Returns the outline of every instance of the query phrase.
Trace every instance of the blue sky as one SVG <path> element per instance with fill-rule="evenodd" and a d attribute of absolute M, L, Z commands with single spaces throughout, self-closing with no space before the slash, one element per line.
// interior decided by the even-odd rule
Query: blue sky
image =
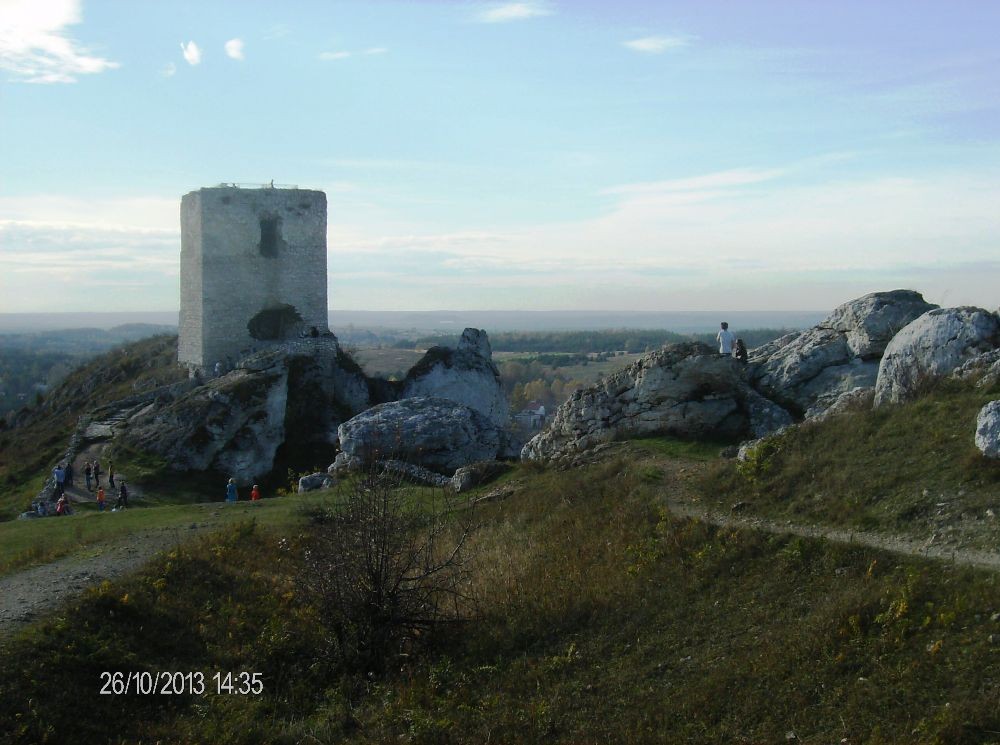
<path fill-rule="evenodd" d="M 937 303 L 997 306 L 1000 254 L 1000 2 L 737 2 L 538 2 L 302 2 L 0 0 L 0 311 L 169 310 L 178 307 L 179 199 L 187 191 L 221 182 L 293 184 L 326 190 L 329 202 L 329 294 L 331 307 L 358 309 L 583 309 L 652 310 L 826 309 L 868 291 L 910 286 Z"/>

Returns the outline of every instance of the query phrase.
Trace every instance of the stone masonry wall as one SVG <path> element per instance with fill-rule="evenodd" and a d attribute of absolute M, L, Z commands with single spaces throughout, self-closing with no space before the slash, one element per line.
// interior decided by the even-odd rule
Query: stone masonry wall
<path fill-rule="evenodd" d="M 179 361 L 190 366 L 211 368 L 217 362 L 234 361 L 244 354 L 298 335 L 300 331 L 314 326 L 321 332 L 327 331 L 326 195 L 320 191 L 293 189 L 219 187 L 199 189 L 182 197 L 181 294 Z M 276 331 L 274 322 L 260 321 L 262 312 L 285 314 Z M 269 329 L 254 338 L 248 325 L 255 318 Z M 291 323 L 292 313 L 301 318 L 301 322 Z"/>

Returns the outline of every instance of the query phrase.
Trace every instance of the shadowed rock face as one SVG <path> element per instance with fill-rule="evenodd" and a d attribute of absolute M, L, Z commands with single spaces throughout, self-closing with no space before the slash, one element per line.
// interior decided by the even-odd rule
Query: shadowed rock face
<path fill-rule="evenodd" d="M 750 355 L 750 382 L 759 392 L 799 414 L 821 412 L 824 403 L 836 400 L 837 396 L 857 388 L 873 388 L 876 382 L 880 357 L 895 334 L 922 314 L 937 307 L 924 301 L 919 293 L 905 290 L 869 294 L 839 306 L 820 324 L 802 332 L 788 335 L 756 349 Z"/>
<path fill-rule="evenodd" d="M 247 357 L 237 370 L 199 386 L 165 406 L 148 408 L 128 422 L 119 439 L 126 446 L 160 456 L 174 470 L 214 470 L 233 475 L 242 485 L 270 471 L 279 446 L 287 442 L 333 441 L 338 423 L 368 405 L 368 384 L 363 375 L 339 365 L 340 352 L 336 340 L 331 337 L 314 340 L 303 340 Z"/>
<path fill-rule="evenodd" d="M 338 430 L 342 451 L 350 459 L 361 463 L 391 459 L 420 464 L 450 476 L 458 468 L 478 461 L 495 459 L 500 451 L 502 440 L 501 432 L 488 417 L 466 405 L 442 398 L 428 397 L 415 397 L 378 405 L 367 410 L 341 425 Z"/>
<path fill-rule="evenodd" d="M 402 399 L 437 397 L 475 410 L 477 428 L 485 421 L 491 434 L 476 434 L 477 441 L 492 438 L 505 441 L 501 431 L 508 421 L 507 404 L 485 331 L 466 329 L 456 350 L 442 347 L 430 350 L 401 384 L 369 377 L 341 350 L 334 336 L 294 340 L 243 359 L 235 371 L 197 387 L 166 406 L 155 407 L 134 417 L 121 436 L 121 443 L 160 456 L 175 470 L 215 470 L 230 474 L 243 484 L 272 470 L 279 446 L 294 447 L 337 441 L 339 425 L 377 403 Z M 497 456 L 497 447 L 486 456 L 477 456 L 458 465 Z M 420 429 L 413 422 L 418 410 L 413 410 L 408 421 L 411 431 Z M 440 419 L 440 406 L 432 414 Z"/>
<path fill-rule="evenodd" d="M 930 379 L 942 377 L 958 370 L 965 364 L 1000 347 L 1000 320 L 997 315 L 981 308 L 960 307 L 933 310 L 923 315 L 907 326 L 894 337 L 887 348 L 880 364 L 875 392 L 875 406 L 907 400 L 917 393 L 921 384 Z"/>

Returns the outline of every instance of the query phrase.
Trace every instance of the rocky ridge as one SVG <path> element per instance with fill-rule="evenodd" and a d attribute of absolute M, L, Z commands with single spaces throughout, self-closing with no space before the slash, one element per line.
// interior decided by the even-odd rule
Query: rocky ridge
<path fill-rule="evenodd" d="M 752 351 L 745 367 L 701 344 L 671 345 L 645 356 L 628 368 L 574 395 L 557 410 L 549 426 L 522 448 L 522 459 L 572 462 L 577 455 L 601 443 L 646 434 L 671 434 L 683 437 L 755 438 L 739 450 L 745 455 L 762 438 L 784 430 L 798 420 L 824 418 L 852 408 L 905 399 L 920 379 L 955 374 L 987 380 L 1000 375 L 1000 317 L 978 308 L 939 309 L 911 290 L 872 293 L 841 305 L 815 327 L 781 337 Z"/>

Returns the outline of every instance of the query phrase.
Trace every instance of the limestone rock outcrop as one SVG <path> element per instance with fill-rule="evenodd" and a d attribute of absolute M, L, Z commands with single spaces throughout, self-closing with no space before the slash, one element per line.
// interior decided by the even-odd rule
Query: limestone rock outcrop
<path fill-rule="evenodd" d="M 1000 347 L 1000 319 L 993 313 L 977 307 L 958 307 L 932 310 L 922 315 L 904 328 L 890 342 L 880 363 L 875 390 L 875 406 L 903 401 L 912 397 L 926 381 L 951 374 L 965 363 Z"/>
<path fill-rule="evenodd" d="M 1000 400 L 987 403 L 980 411 L 977 418 L 977 424 L 975 436 L 975 443 L 978 448 L 987 458 L 1000 458 Z"/>
<path fill-rule="evenodd" d="M 957 379 L 974 383 L 979 387 L 986 387 L 1000 382 L 1000 346 L 996 349 L 974 356 L 953 371 L 952 376 Z"/>
<path fill-rule="evenodd" d="M 492 420 L 479 411 L 456 401 L 437 397 L 414 397 L 377 405 L 341 424 L 338 430 L 343 458 L 337 457 L 346 464 L 394 459 L 417 464 L 450 475 L 459 467 L 478 461 L 495 459 L 502 447 L 502 433 Z"/>
<path fill-rule="evenodd" d="M 493 361 L 491 348 L 486 331 L 466 327 L 456 348 L 442 347 L 432 347 L 425 355 L 408 373 L 403 381 L 399 398 L 433 397 L 444 398 L 466 405 L 484 415 L 498 427 L 506 427 L 509 417 L 509 405 L 501 383 L 499 371 Z"/>
<path fill-rule="evenodd" d="M 722 356 L 706 345 L 692 342 L 671 345 L 643 357 L 628 367 L 575 394 L 557 410 L 549 426 L 529 441 L 522 450 L 522 459 L 545 460 L 565 458 L 612 440 L 651 434 L 671 434 L 687 437 L 734 436 L 751 431 L 751 411 L 761 435 L 778 421 L 792 421 L 787 413 L 749 390 L 744 381 L 742 365 L 732 357 Z"/>
<path fill-rule="evenodd" d="M 214 470 L 234 476 L 241 486 L 270 471 L 280 445 L 333 440 L 339 423 L 367 405 L 369 388 L 363 375 L 341 364 L 342 355 L 334 338 L 296 341 L 246 358 L 235 371 L 203 383 L 164 406 L 150 407 L 131 419 L 116 438 L 116 443 L 162 457 L 170 468 L 180 471 Z"/>
<path fill-rule="evenodd" d="M 336 484 L 336 480 L 326 473 L 318 472 L 301 477 L 298 481 L 297 492 L 302 493 L 331 488 Z"/>
<path fill-rule="evenodd" d="M 751 351 L 749 372 L 751 384 L 762 394 L 799 414 L 820 414 L 823 401 L 834 401 L 839 394 L 858 388 L 872 388 L 876 383 L 879 359 L 895 334 L 913 320 L 937 306 L 927 303 L 919 293 L 905 290 L 869 294 L 839 306 L 821 323 L 810 329 L 782 337 Z"/>

